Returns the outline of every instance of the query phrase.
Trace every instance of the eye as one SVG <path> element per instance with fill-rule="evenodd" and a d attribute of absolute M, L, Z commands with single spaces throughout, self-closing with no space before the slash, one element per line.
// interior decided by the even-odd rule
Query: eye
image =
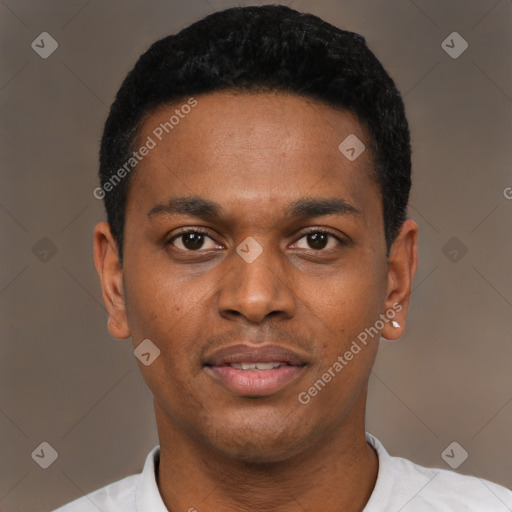
<path fill-rule="evenodd" d="M 338 245 L 345 245 L 344 241 L 343 241 L 338 237 L 328 231 L 324 230 L 315 229 L 303 235 L 296 244 L 299 248 L 304 249 L 312 249 L 317 251 L 333 249 Z M 303 240 L 305 240 L 305 244 L 310 246 L 303 246 L 297 245 Z"/>
<path fill-rule="evenodd" d="M 207 231 L 197 228 L 186 230 L 173 236 L 168 242 L 168 244 L 172 245 L 178 249 L 185 251 L 197 251 L 201 249 L 206 250 L 213 249 L 219 245 L 209 236 Z M 207 241 L 211 242 L 209 247 L 204 247 Z"/>

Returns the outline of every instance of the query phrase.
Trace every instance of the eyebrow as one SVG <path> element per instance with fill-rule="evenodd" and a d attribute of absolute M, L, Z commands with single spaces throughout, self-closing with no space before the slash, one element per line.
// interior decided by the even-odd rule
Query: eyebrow
<path fill-rule="evenodd" d="M 221 205 L 217 203 L 207 199 L 199 197 L 178 197 L 170 199 L 167 203 L 156 204 L 147 214 L 150 218 L 162 215 L 187 215 L 203 219 L 209 221 L 219 221 L 223 215 L 223 209 Z M 342 198 L 311 198 L 305 197 L 286 204 L 284 216 L 287 219 L 316 217 L 330 215 L 360 215 L 361 213 L 357 208 Z"/>

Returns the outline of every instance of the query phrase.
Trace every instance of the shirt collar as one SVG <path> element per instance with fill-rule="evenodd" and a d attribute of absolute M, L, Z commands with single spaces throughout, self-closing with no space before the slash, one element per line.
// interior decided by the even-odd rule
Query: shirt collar
<path fill-rule="evenodd" d="M 156 474 L 160 456 L 160 447 L 157 445 L 151 450 L 146 459 L 136 492 L 136 508 L 137 512 L 169 512 L 165 506 L 159 491 L 157 483 Z"/>
<path fill-rule="evenodd" d="M 156 476 L 157 469 L 160 457 L 160 447 L 157 445 L 151 450 L 146 459 L 136 492 L 136 508 L 137 512 L 169 512 L 163 501 L 158 488 Z M 389 480 L 392 479 L 389 469 L 390 457 L 384 447 L 377 438 L 367 432 L 366 439 L 369 445 L 373 447 L 378 456 L 379 464 L 377 481 L 371 496 L 363 512 L 371 512 L 379 510 L 382 503 L 387 503 L 389 499 L 392 486 Z"/>
<path fill-rule="evenodd" d="M 369 500 L 364 508 L 363 512 L 378 512 L 383 510 L 383 504 L 390 503 L 393 486 L 392 465 L 391 457 L 386 450 L 380 441 L 370 433 L 366 432 L 366 442 L 376 451 L 378 458 L 378 470 L 377 479 L 373 490 Z"/>

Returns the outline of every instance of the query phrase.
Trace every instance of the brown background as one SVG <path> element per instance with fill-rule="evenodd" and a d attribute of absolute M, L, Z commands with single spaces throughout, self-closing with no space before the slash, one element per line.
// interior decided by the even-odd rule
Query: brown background
<path fill-rule="evenodd" d="M 102 204 L 91 195 L 96 183 L 98 141 L 109 107 L 124 75 L 150 43 L 217 9 L 240 4 L 230 1 L 6 0 L 0 4 L 0 109 L 2 122 L 0 204 L 0 303 L 2 320 L 0 367 L 0 510 L 5 511 L 45 511 L 140 469 L 147 453 L 157 442 L 150 395 L 138 373 L 130 342 L 110 338 L 91 251 L 93 225 L 103 218 Z M 420 262 L 406 337 L 397 343 L 382 343 L 370 388 L 367 428 L 393 453 L 422 464 L 449 468 L 440 455 L 453 440 L 461 444 L 470 456 L 458 469 L 512 487 L 512 203 L 503 193 L 512 183 L 511 0 L 475 0 L 375 0 L 295 1 L 289 5 L 321 16 L 339 27 L 362 33 L 403 94 L 412 135 L 414 183 L 409 215 L 420 225 Z M 32 451 L 45 440 L 60 454 L 54 464 L 44 471 L 31 458 Z M 469 42 L 469 48 L 456 60 L 445 53 L 440 43 L 455 30 Z M 43 30 L 50 33 L 60 46 L 48 59 L 42 59 L 30 45 Z M 444 246 L 455 236 L 459 247 Z M 58 251 L 53 256 L 48 242 L 47 237 Z"/>

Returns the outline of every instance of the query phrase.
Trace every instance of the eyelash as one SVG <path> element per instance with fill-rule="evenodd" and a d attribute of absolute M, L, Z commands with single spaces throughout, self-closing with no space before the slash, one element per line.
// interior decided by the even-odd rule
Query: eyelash
<path fill-rule="evenodd" d="M 324 234 L 328 235 L 332 237 L 342 246 L 347 245 L 347 242 L 338 236 L 334 234 L 330 231 L 325 229 L 319 228 L 312 228 L 304 233 L 296 240 L 300 240 L 310 234 Z M 172 242 L 180 237 L 185 235 L 189 233 L 195 233 L 204 235 L 210 238 L 215 241 L 210 235 L 209 231 L 203 228 L 198 227 L 196 228 L 189 228 L 182 231 L 176 234 L 165 243 L 168 245 L 172 245 Z M 200 249 L 196 251 L 189 250 L 177 249 L 185 252 L 198 253 L 202 250 Z M 330 249 L 321 249 L 319 250 L 311 249 L 312 251 L 317 252 L 326 252 Z"/>

